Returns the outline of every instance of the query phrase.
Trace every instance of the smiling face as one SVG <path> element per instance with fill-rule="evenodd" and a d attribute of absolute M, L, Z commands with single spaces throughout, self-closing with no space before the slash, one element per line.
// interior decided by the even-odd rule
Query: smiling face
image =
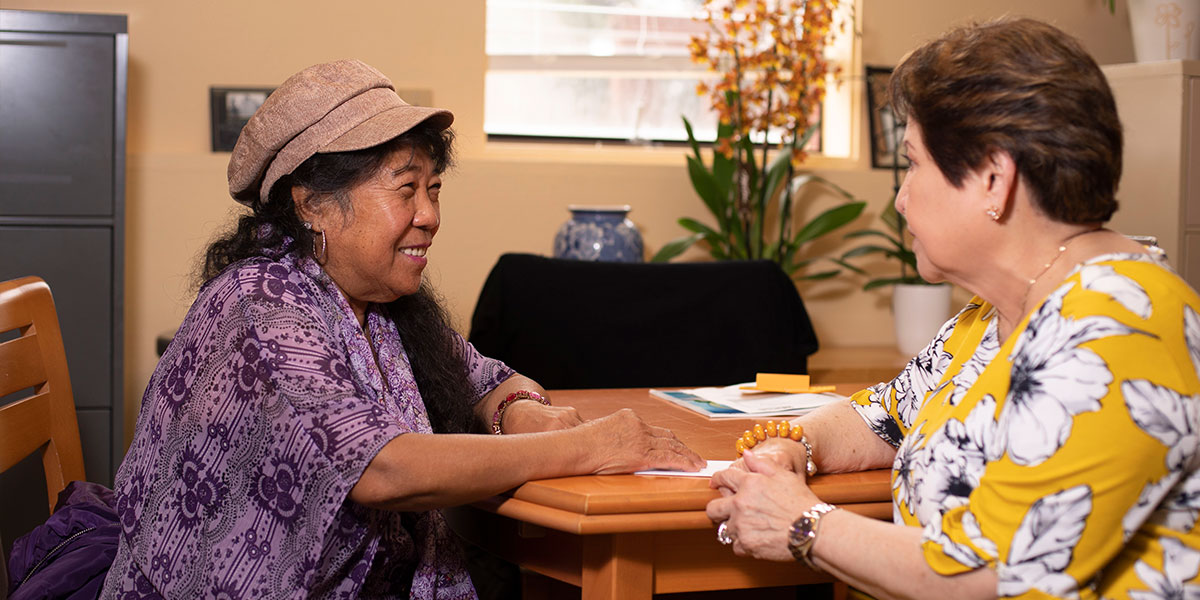
<path fill-rule="evenodd" d="M 362 324 L 368 303 L 386 303 L 417 291 L 427 262 L 426 253 L 440 225 L 440 211 L 438 200 L 441 184 L 440 174 L 435 172 L 433 162 L 424 151 L 403 148 L 387 156 L 377 172 L 348 191 L 350 210 L 344 215 L 333 202 L 321 202 L 314 211 L 307 211 L 297 202 L 301 217 L 311 223 L 314 231 L 324 231 L 327 248 L 323 267 L 347 299 Z"/>

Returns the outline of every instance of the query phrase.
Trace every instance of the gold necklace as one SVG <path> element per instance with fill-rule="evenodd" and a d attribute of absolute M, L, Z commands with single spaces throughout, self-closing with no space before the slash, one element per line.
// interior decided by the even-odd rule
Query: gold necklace
<path fill-rule="evenodd" d="M 1097 228 L 1078 232 L 1063 240 L 1058 247 L 1058 251 L 1052 259 L 1044 265 L 1040 272 L 1034 277 L 1028 280 L 1027 288 L 1026 288 L 1022 305 L 1022 314 L 1026 313 L 1025 308 L 1028 303 L 1030 292 L 1037 281 L 1048 272 L 1051 268 L 1065 252 L 1072 241 L 1081 236 L 1101 230 L 1103 228 Z"/>

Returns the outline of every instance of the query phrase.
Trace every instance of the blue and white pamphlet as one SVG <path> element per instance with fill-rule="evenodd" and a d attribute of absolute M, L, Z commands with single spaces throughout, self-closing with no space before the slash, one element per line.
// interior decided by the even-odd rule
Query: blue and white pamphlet
<path fill-rule="evenodd" d="M 651 389 L 650 394 L 711 418 L 753 418 L 775 416 L 799 416 L 826 404 L 848 398 L 832 392 L 810 393 L 768 393 L 744 390 L 745 383 L 722 387 L 708 387 L 674 390 Z"/>

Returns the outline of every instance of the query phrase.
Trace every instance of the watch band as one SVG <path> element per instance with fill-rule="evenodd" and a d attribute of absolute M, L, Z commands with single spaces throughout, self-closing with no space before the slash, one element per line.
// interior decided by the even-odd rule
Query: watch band
<path fill-rule="evenodd" d="M 817 536 L 820 520 L 823 515 L 837 509 L 836 506 L 826 503 L 818 503 L 803 513 L 791 526 L 788 537 L 788 547 L 794 558 L 813 569 L 817 569 L 816 565 L 811 561 L 811 550 Z"/>

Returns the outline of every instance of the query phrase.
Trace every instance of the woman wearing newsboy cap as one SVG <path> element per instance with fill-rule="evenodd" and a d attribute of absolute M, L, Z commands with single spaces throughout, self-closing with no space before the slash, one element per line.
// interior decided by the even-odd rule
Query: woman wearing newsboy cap
<path fill-rule="evenodd" d="M 702 460 L 666 430 L 648 426 L 628 410 L 586 423 L 570 408 L 551 406 L 543 388 L 497 361 L 481 356 L 451 328 L 421 274 L 438 227 L 441 175 L 451 160 L 450 112 L 406 105 L 383 74 L 356 60 L 312 66 L 284 81 L 247 124 L 231 156 L 228 173 L 231 195 L 250 209 L 233 231 L 209 246 L 197 299 L 151 378 L 141 407 L 136 432 L 115 484 L 122 529 L 118 555 L 105 583 L 104 597 L 353 597 L 472 598 L 476 595 L 439 508 L 484 498 L 534 478 L 661 468 L 696 470 Z"/>

